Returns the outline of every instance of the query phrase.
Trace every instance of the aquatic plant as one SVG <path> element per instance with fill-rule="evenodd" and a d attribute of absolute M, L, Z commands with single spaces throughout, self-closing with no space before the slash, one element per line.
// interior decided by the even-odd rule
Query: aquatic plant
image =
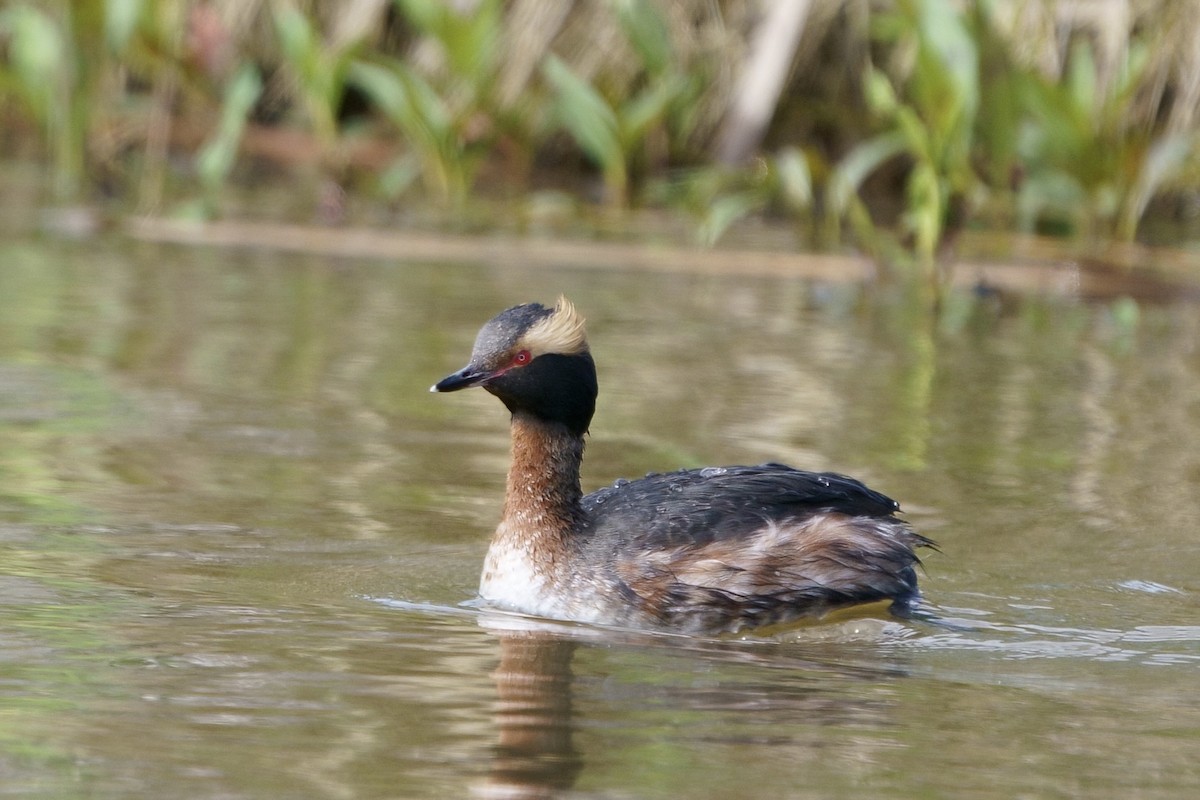
<path fill-rule="evenodd" d="M 148 3 L 143 0 L 15 1 L 0 7 L 0 142 L 8 152 L 45 159 L 47 195 L 56 203 L 115 196 L 144 211 L 180 207 L 164 197 L 170 187 L 202 195 L 206 213 L 216 212 L 245 146 L 289 175 L 331 177 L 389 200 L 418 191 L 444 208 L 461 209 L 485 175 L 505 193 L 549 186 L 583 195 L 580 162 L 593 164 L 612 205 L 656 204 L 691 216 L 701 242 L 714 243 L 748 215 L 774 214 L 834 245 L 851 234 L 857 244 L 890 262 L 895 252 L 931 271 L 957 227 L 975 225 L 1132 239 L 1153 199 L 1200 192 L 1200 62 L 1193 51 L 1200 19 L 1168 0 L 1148 0 L 1111 19 L 1052 2 L 901 0 L 887 4 L 815 3 L 797 47 L 797 68 L 757 156 L 738 168 L 719 167 L 712 153 L 737 75 L 753 50 L 757 5 L 619 0 L 604 4 L 445 3 L 438 0 L 375 0 L 347 5 L 318 0 L 209 0 L 204 3 Z"/>
<path fill-rule="evenodd" d="M 1195 133 L 1160 131 L 1131 117 L 1128 111 L 1141 87 L 1148 62 L 1148 46 L 1135 39 L 1124 51 L 1111 81 L 1102 81 L 1091 44 L 1082 40 L 1073 45 L 1062 80 L 1050 81 L 1035 73 L 1026 73 L 1019 87 L 1028 116 L 1018 138 L 1018 151 L 1028 173 L 1017 195 L 1018 222 L 1023 229 L 1032 229 L 1043 217 L 1065 221 L 1075 230 L 1108 234 L 1130 241 L 1150 199 L 1179 167 L 1195 146 Z"/>
<path fill-rule="evenodd" d="M 864 93 L 870 109 L 885 123 L 885 130 L 859 144 L 838 164 L 831 181 L 830 212 L 835 218 L 852 212 L 860 228 L 867 225 L 855 195 L 868 175 L 901 153 L 911 161 L 905 182 L 904 229 L 920 264 L 930 270 L 942 241 L 953 204 L 966 202 L 979 182 L 972 165 L 976 113 L 980 104 L 979 53 L 961 14 L 946 0 L 901 0 L 892 12 L 877 15 L 874 20 L 875 35 L 892 46 L 893 57 L 906 59 L 911 65 L 895 83 L 885 72 L 868 63 L 864 75 Z"/>
<path fill-rule="evenodd" d="M 956 227 L 976 223 L 979 212 L 1006 219 L 1024 231 L 1048 224 L 1060 229 L 1131 240 L 1151 199 L 1171 183 L 1198 148 L 1195 129 L 1174 130 L 1134 112 L 1147 87 L 1147 49 L 1135 31 L 1127 45 L 1109 58 L 1116 61 L 1106 81 L 1086 37 L 1075 42 L 1057 74 L 1023 56 L 1011 31 L 1006 33 L 996 5 L 980 0 L 961 10 L 946 0 L 904 0 L 873 17 L 873 34 L 885 46 L 883 63 L 866 65 L 861 86 L 868 106 L 885 129 L 859 142 L 833 166 L 826 188 L 827 234 L 848 222 L 864 245 L 879 252 L 888 247 L 888 233 L 867 211 L 861 194 L 867 179 L 902 156 L 905 187 L 901 231 L 910 253 L 928 272 L 936 262 L 939 249 Z"/>
<path fill-rule="evenodd" d="M 771 213 L 803 224 L 811 220 L 814 212 L 814 180 L 808 154 L 796 147 L 786 146 L 773 154 L 757 159 L 752 169 L 734 169 L 722 166 L 708 165 L 675 171 L 665 178 L 649 182 L 645 194 L 646 203 L 681 209 L 695 221 L 695 240 L 701 245 L 712 246 L 718 243 L 731 227 L 754 214 Z"/>
<path fill-rule="evenodd" d="M 324 158 L 331 158 L 338 139 L 338 110 L 346 88 L 346 80 L 360 43 L 358 38 L 337 39 L 322 36 L 310 19 L 288 0 L 277 0 L 272 6 L 271 20 L 282 51 L 284 64 L 292 76 L 295 92 Z"/>
<path fill-rule="evenodd" d="M 211 214 L 219 205 L 219 194 L 232 172 L 247 119 L 253 106 L 261 96 L 263 85 L 258 70 L 252 65 L 246 64 L 237 72 L 227 86 L 217 129 L 198 153 L 196 159 L 196 168 L 205 192 L 206 211 Z"/>
<path fill-rule="evenodd" d="M 581 78 L 559 57 L 551 55 L 544 62 L 543 73 L 555 96 L 554 118 L 601 171 L 609 203 L 619 205 L 627 204 L 631 172 L 635 169 L 647 140 L 657 127 L 670 143 L 684 137 L 686 110 L 699 88 L 699 76 L 683 69 L 670 42 L 670 33 L 652 4 L 643 0 L 626 0 L 616 4 L 622 26 L 634 51 L 640 59 L 646 82 L 629 95 L 611 99 L 596 85 Z"/>
<path fill-rule="evenodd" d="M 15 4 L 0 11 L 0 111 L 6 98 L 17 97 L 40 132 L 52 175 L 48 185 L 53 202 L 76 202 L 98 183 L 109 193 L 124 195 L 146 208 L 158 208 L 176 123 L 210 101 L 203 67 L 193 64 L 187 33 L 195 21 L 183 4 L 110 0 L 102 2 Z"/>
<path fill-rule="evenodd" d="M 41 131 L 53 165 L 53 195 L 59 199 L 70 199 L 78 190 L 85 167 L 84 141 L 85 127 L 83 120 L 85 110 L 76 93 L 79 76 L 78 64 L 72 55 L 72 42 L 63 25 L 46 11 L 28 4 L 15 4 L 0 11 L 0 39 L 6 47 L 6 70 L 0 72 L 2 95 L 19 97 L 34 123 Z"/>
<path fill-rule="evenodd" d="M 428 77 L 401 60 L 377 54 L 372 60 L 352 63 L 347 79 L 370 99 L 376 109 L 404 135 L 408 149 L 383 176 L 379 186 L 391 197 L 406 191 L 419 173 L 428 192 L 445 203 L 459 204 L 473 186 L 476 172 L 489 151 L 500 118 L 492 93 L 501 34 L 501 6 L 498 0 L 484 0 L 465 10 L 434 0 L 397 0 L 396 4 L 427 41 L 437 46 L 441 68 Z"/>

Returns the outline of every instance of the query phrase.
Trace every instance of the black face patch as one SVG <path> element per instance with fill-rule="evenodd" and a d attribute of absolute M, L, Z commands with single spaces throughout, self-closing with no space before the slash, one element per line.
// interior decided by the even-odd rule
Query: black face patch
<path fill-rule="evenodd" d="M 594 412 L 598 388 L 594 362 L 587 352 L 575 355 L 547 354 L 537 358 L 527 367 L 511 370 L 484 384 L 485 388 L 504 402 L 512 413 L 525 412 L 544 420 L 561 423 L 578 435 L 586 433 Z"/>

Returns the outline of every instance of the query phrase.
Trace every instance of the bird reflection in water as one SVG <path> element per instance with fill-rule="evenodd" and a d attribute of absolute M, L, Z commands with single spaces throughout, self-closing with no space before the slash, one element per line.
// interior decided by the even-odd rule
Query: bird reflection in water
<path fill-rule="evenodd" d="M 750 745 L 782 749 L 779 755 L 800 766 L 827 751 L 829 730 L 848 725 L 857 733 L 845 747 L 866 764 L 878 756 L 877 750 L 891 748 L 886 736 L 875 739 L 858 735 L 864 726 L 891 730 L 894 693 L 886 687 L 909 676 L 901 658 L 878 659 L 878 643 L 905 635 L 903 625 L 865 615 L 847 614 L 845 619 L 794 628 L 756 639 L 704 639 L 629 631 L 605 630 L 497 613 L 480 620 L 499 640 L 499 663 L 493 673 L 497 699 L 495 722 L 498 733 L 486 777 L 471 788 L 473 797 L 534 799 L 567 797 L 586 766 L 586 754 L 577 749 L 572 737 L 579 725 L 573 703 L 575 680 L 571 660 L 595 641 L 660 658 L 662 670 L 679 670 L 676 680 L 657 681 L 649 687 L 638 673 L 630 673 L 631 680 L 605 681 L 605 706 L 619 717 L 661 707 L 672 718 L 680 707 L 703 712 L 705 719 L 689 732 L 689 739 L 742 747 Z"/>
<path fill-rule="evenodd" d="M 572 787 L 583 768 L 583 760 L 573 744 L 572 693 L 571 661 L 578 643 L 553 632 L 536 630 L 499 630 L 500 662 L 493 673 L 498 697 L 496 716 L 499 735 L 486 782 L 474 787 L 473 796 L 484 798 L 553 798 Z"/>

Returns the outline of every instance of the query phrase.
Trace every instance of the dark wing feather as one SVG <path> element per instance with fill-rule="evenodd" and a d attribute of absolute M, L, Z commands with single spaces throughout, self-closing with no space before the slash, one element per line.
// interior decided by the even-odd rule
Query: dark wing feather
<path fill-rule="evenodd" d="M 650 547 L 666 547 L 676 545 L 702 545 L 721 539 L 742 536 L 760 528 L 765 522 L 790 520 L 826 509 L 853 516 L 890 517 L 900 509 L 897 502 L 852 478 L 833 473 L 813 473 L 778 464 L 697 469 L 648 476 L 635 481 L 623 481 L 585 496 L 582 502 L 590 532 Z"/>

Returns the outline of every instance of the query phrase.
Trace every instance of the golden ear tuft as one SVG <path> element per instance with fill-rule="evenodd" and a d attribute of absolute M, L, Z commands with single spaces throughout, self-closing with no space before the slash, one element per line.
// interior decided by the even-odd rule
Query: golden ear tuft
<path fill-rule="evenodd" d="M 587 349 L 587 344 L 584 318 L 580 315 L 573 304 L 564 296 L 560 296 L 552 313 L 532 326 L 521 339 L 522 345 L 531 351 L 534 356 L 550 353 L 569 355 L 580 353 Z"/>

